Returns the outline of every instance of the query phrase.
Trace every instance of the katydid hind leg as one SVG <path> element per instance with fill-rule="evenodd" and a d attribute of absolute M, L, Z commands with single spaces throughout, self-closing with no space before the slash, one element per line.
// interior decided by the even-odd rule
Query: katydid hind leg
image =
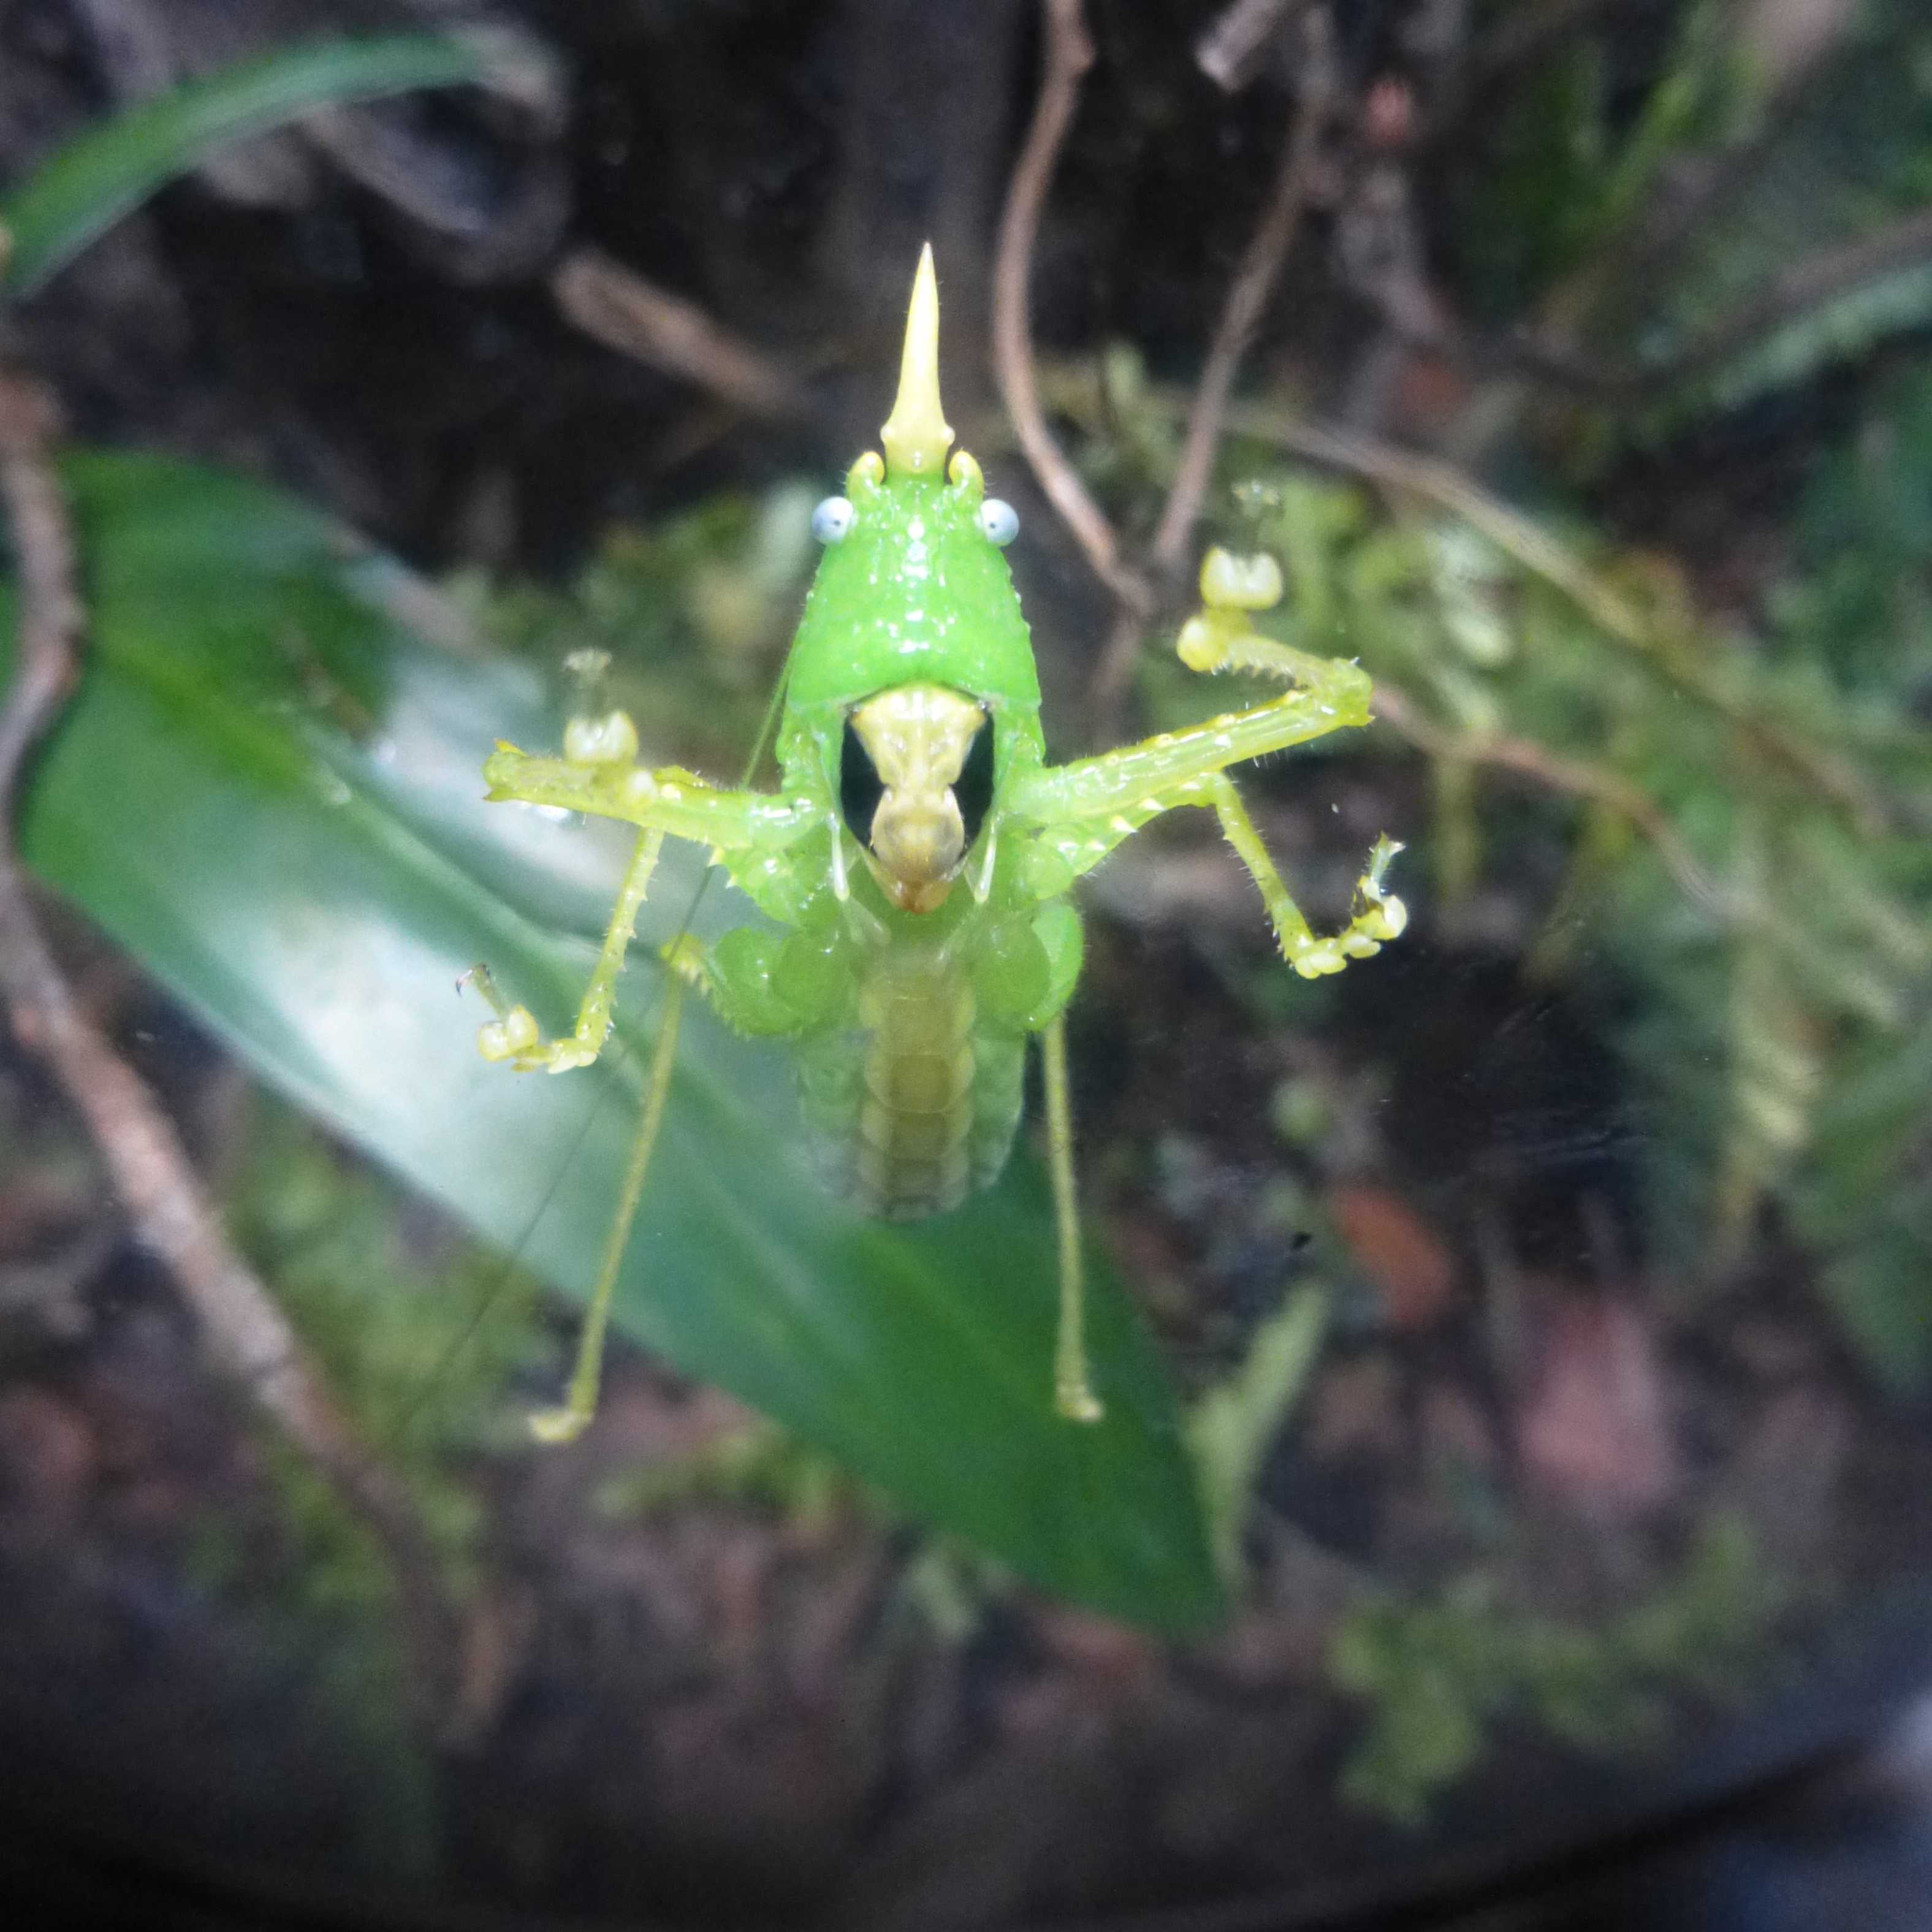
<path fill-rule="evenodd" d="M 638 1126 L 631 1148 L 615 1214 L 586 1309 L 566 1400 L 560 1407 L 532 1413 L 528 1420 L 531 1432 L 540 1442 L 553 1444 L 574 1440 L 594 1417 L 599 1393 L 604 1342 L 614 1291 L 660 1131 L 675 1066 L 687 982 L 674 971 L 665 976 L 665 997 L 643 1095 Z"/>
<path fill-rule="evenodd" d="M 1041 1032 L 1048 1119 L 1048 1159 L 1054 1207 L 1060 1298 L 1054 1366 L 1055 1410 L 1066 1420 L 1086 1424 L 1100 1421 L 1105 1410 L 1091 1389 L 1084 1341 L 1084 1264 L 1074 1165 L 1072 1125 L 1066 1066 L 1064 1015 L 1057 1015 Z"/>

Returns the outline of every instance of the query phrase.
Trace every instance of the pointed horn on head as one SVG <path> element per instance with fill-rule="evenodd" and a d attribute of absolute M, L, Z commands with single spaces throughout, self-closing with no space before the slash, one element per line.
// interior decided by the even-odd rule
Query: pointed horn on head
<path fill-rule="evenodd" d="M 891 415 L 880 432 L 889 475 L 898 478 L 939 478 L 953 434 L 944 419 L 940 395 L 937 356 L 939 305 L 930 243 L 924 247 L 914 284 L 907 323 L 899 387 Z"/>

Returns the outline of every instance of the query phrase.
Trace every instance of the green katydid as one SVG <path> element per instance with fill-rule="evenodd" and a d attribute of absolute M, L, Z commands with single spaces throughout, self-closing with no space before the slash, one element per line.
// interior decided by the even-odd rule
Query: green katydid
<path fill-rule="evenodd" d="M 507 1002 L 482 968 L 473 976 L 496 1015 L 480 1034 L 485 1058 L 553 1073 L 590 1064 L 607 1044 L 616 982 L 664 838 L 698 842 L 780 930 L 737 927 L 706 950 L 687 935 L 664 950 L 672 972 L 618 1214 L 590 1302 L 566 1406 L 531 1418 L 543 1440 L 574 1437 L 594 1413 L 610 1295 L 664 1110 L 687 983 L 740 1031 L 791 1042 L 802 1108 L 826 1183 L 866 1214 L 902 1219 L 944 1213 L 1000 1174 L 1019 1121 L 1026 1040 L 1042 1040 L 1060 1294 L 1054 1400 L 1069 1420 L 1097 1419 L 1082 1341 L 1082 1264 L 1063 1022 L 1084 945 L 1072 884 L 1154 816 L 1180 805 L 1209 807 L 1258 886 L 1286 963 L 1306 977 L 1335 972 L 1401 933 L 1407 914 L 1383 881 L 1398 844 L 1377 840 L 1343 931 L 1318 937 L 1290 897 L 1225 770 L 1228 765 L 1370 720 L 1370 680 L 1356 664 L 1312 656 L 1254 632 L 1249 615 L 1278 601 L 1282 584 L 1274 560 L 1210 550 L 1201 572 L 1203 608 L 1180 631 L 1179 653 L 1197 671 L 1236 668 L 1279 677 L 1292 688 L 1255 707 L 1061 766 L 1046 763 L 1030 636 L 1002 550 L 1018 531 L 1011 508 L 986 494 L 981 470 L 944 422 L 937 376 L 938 298 L 929 247 L 914 282 L 898 394 L 878 452 L 862 454 L 812 521 L 824 550 L 789 655 L 776 748 L 782 782 L 776 793 L 716 788 L 684 770 L 639 766 L 636 729 L 622 711 L 572 722 L 560 758 L 499 746 L 484 766 L 489 796 L 625 820 L 640 829 L 618 901 L 570 1035 L 545 1040 L 527 1008 Z"/>

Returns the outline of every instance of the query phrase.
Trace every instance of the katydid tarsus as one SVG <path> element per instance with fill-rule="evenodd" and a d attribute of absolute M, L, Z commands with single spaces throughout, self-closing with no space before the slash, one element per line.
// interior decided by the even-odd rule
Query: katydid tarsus
<path fill-rule="evenodd" d="M 639 828 L 632 860 L 572 1033 L 552 1040 L 478 968 L 475 980 L 497 1016 L 481 1033 L 485 1058 L 554 1073 L 590 1064 L 607 1046 L 616 983 L 664 838 L 696 842 L 778 928 L 737 927 L 705 949 L 687 935 L 664 950 L 670 971 L 639 1130 L 565 1406 L 531 1418 L 544 1440 L 574 1437 L 593 1414 L 610 1297 L 665 1108 L 686 986 L 698 988 L 733 1028 L 790 1042 L 802 1112 L 826 1184 L 866 1214 L 902 1219 L 945 1213 L 1002 1171 L 1021 1117 L 1025 1042 L 1041 1039 L 1060 1300 L 1052 1399 L 1070 1421 L 1098 1418 L 1082 1342 L 1081 1251 L 1063 1023 L 1084 944 L 1072 885 L 1154 816 L 1179 806 L 1209 808 L 1258 887 L 1286 962 L 1306 977 L 1336 972 L 1402 932 L 1406 913 L 1383 882 L 1396 843 L 1376 842 L 1342 931 L 1318 937 L 1294 903 L 1226 772 L 1228 765 L 1369 721 L 1370 679 L 1356 664 L 1312 656 L 1255 632 L 1250 614 L 1279 600 L 1282 577 L 1272 559 L 1210 550 L 1200 574 L 1202 607 L 1177 640 L 1190 668 L 1258 671 L 1291 687 L 1271 701 L 1070 764 L 1046 763 L 1030 639 L 1002 550 L 1018 531 L 1011 508 L 986 494 L 981 470 L 944 422 L 937 375 L 938 297 L 929 248 L 914 282 L 898 395 L 877 452 L 862 454 L 812 520 L 824 552 L 789 656 L 776 748 L 782 778 L 776 793 L 718 788 L 682 770 L 639 766 L 636 729 L 622 711 L 573 721 L 556 758 L 500 745 L 485 766 L 489 796 L 621 820 Z"/>

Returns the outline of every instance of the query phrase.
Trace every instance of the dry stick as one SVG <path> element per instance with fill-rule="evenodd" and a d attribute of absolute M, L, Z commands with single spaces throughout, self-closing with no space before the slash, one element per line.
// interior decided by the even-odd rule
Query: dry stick
<path fill-rule="evenodd" d="M 1335 95 L 1326 11 L 1316 8 L 1306 15 L 1304 76 L 1271 193 L 1230 288 L 1190 414 L 1182 454 L 1153 540 L 1152 554 L 1158 569 L 1170 578 L 1179 573 L 1206 496 L 1234 380 L 1276 283 L 1298 230 Z M 1118 704 L 1142 642 L 1141 626 L 1125 613 L 1099 659 L 1090 689 L 1090 705 L 1102 717 Z"/>
<path fill-rule="evenodd" d="M 1122 560 L 1112 526 L 1052 437 L 1039 398 L 1030 332 L 1028 280 L 1042 208 L 1094 51 L 1084 22 L 1081 0 L 1043 0 L 1045 44 L 1042 74 L 1033 121 L 1012 171 L 999 229 L 992 289 L 992 336 L 994 377 L 1022 448 L 1045 494 L 1076 538 L 1095 573 L 1125 607 L 1144 611 L 1152 607 L 1149 586 Z"/>
<path fill-rule="evenodd" d="M 1824 750 L 1809 746 L 1772 721 L 1754 716 L 1694 663 L 1667 661 L 1658 655 L 1658 637 L 1643 614 L 1540 525 L 1491 494 L 1453 464 L 1348 431 L 1301 418 L 1281 408 L 1251 404 L 1230 406 L 1224 419 L 1228 429 L 1433 503 L 1468 524 L 1527 571 L 1568 596 L 1608 638 L 1654 663 L 1676 686 L 1732 720 L 1762 752 L 1844 808 L 1863 827 L 1876 830 L 1892 822 L 1886 804 L 1856 772 Z M 1156 385 L 1148 391 L 1148 400 L 1178 416 L 1183 406 L 1178 392 Z M 1049 364 L 1056 379 L 1075 364 Z"/>
<path fill-rule="evenodd" d="M 1808 256 L 1776 276 L 1732 314 L 1713 324 L 1676 354 L 1653 363 L 1610 367 L 1528 334 L 1516 335 L 1502 346 L 1500 360 L 1522 374 L 1606 399 L 1635 397 L 1708 372 L 1777 328 L 1859 284 L 1932 260 L 1932 208 L 1903 218 L 1876 232 Z"/>
<path fill-rule="evenodd" d="M 1184 448 L 1152 544 L 1154 556 L 1162 569 L 1172 572 L 1182 564 L 1208 487 L 1233 380 L 1249 348 L 1297 232 L 1333 100 L 1328 48 L 1319 40 L 1327 15 L 1317 9 L 1308 16 L 1307 83 L 1300 92 L 1270 195 L 1232 284 L 1190 410 Z"/>
<path fill-rule="evenodd" d="M 551 274 L 550 286 L 560 310 L 574 326 L 604 345 L 712 393 L 755 417 L 778 418 L 801 415 L 806 406 L 801 390 L 790 374 L 754 347 L 724 329 L 697 306 L 652 283 L 592 248 L 584 246 L 568 254 Z"/>
<path fill-rule="evenodd" d="M 1516 771 L 1552 789 L 1598 802 L 1626 819 L 1655 847 L 1659 857 L 1688 898 L 1721 920 L 1733 916 L 1732 897 L 1706 870 L 1664 813 L 1640 787 L 1615 772 L 1560 756 L 1528 740 L 1496 732 L 1461 737 L 1427 721 L 1406 692 L 1378 675 L 1372 702 L 1375 714 L 1428 756 Z"/>
<path fill-rule="evenodd" d="M 1837 802 L 1867 831 L 1876 831 L 1891 822 L 1887 806 L 1860 775 L 1827 750 L 1814 747 L 1772 720 L 1750 713 L 1697 662 L 1660 653 L 1660 638 L 1644 616 L 1540 526 L 1491 496 L 1451 464 L 1262 406 L 1230 412 L 1229 426 L 1307 457 L 1433 502 L 1468 524 L 1528 569 L 1567 595 L 1606 635 L 1654 664 L 1671 682 L 1727 718 L 1766 755 Z"/>
<path fill-rule="evenodd" d="M 77 1006 L 39 931 L 12 836 L 11 806 L 26 759 L 54 724 L 78 675 L 84 629 L 69 518 L 46 454 L 58 429 L 56 410 L 44 386 L 16 373 L 0 372 L 0 492 L 13 534 L 19 593 L 19 642 L 14 676 L 0 714 L 0 991 L 20 1044 L 47 1065 L 86 1120 L 142 1243 L 167 1265 L 223 1365 L 331 1482 L 380 1544 L 396 1579 L 424 1720 L 441 1714 L 455 1654 L 454 1619 L 441 1593 L 433 1546 L 404 1489 L 358 1442 L 266 1289 L 232 1248 L 175 1132 L 153 1095 Z"/>
<path fill-rule="evenodd" d="M 1528 570 L 1562 592 L 1599 627 L 1624 644 L 1648 650 L 1653 640 L 1644 616 L 1538 524 L 1492 495 L 1459 469 L 1445 461 L 1262 405 L 1237 409 L 1229 413 L 1230 428 L 1328 466 L 1432 502 L 1473 528 Z"/>

